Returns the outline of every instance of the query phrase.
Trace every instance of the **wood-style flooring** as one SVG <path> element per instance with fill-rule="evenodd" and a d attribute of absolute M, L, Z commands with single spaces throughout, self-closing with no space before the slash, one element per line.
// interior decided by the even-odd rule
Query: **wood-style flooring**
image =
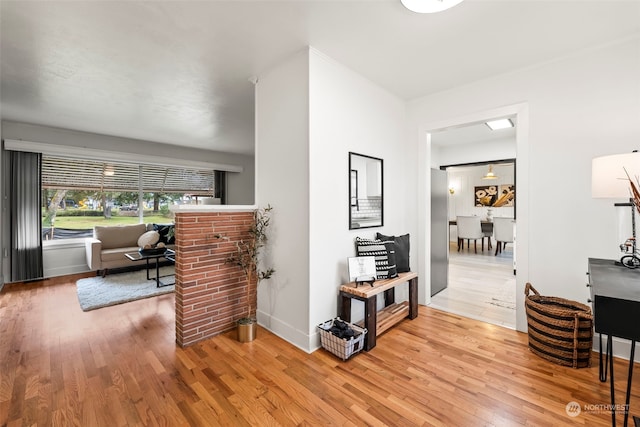
<path fill-rule="evenodd" d="M 596 354 L 593 367 L 579 370 L 553 365 L 528 351 L 526 334 L 422 306 L 415 320 L 405 320 L 378 338 L 376 347 L 344 362 L 322 349 L 308 354 L 261 328 L 255 342 L 241 344 L 229 332 L 182 350 L 174 343 L 174 294 L 166 295 L 87 312 L 80 311 L 73 278 L 59 281 L 6 286 L 0 294 L 0 426 L 292 426 L 297 425 L 384 426 L 558 426 L 567 425 L 610 426 L 610 414 L 602 407 L 609 402 L 609 384 L 599 382 Z M 626 380 L 626 361 L 616 360 L 616 387 L 621 400 Z M 640 393 L 637 374 L 631 402 L 632 413 L 640 413 Z M 566 406 L 575 401 L 585 410 L 573 418 L 567 415 Z"/>
<path fill-rule="evenodd" d="M 506 249 L 495 257 L 495 241 L 493 250 L 481 251 L 479 245 L 477 253 L 467 247 L 458 253 L 456 243 L 450 244 L 448 287 L 431 298 L 431 307 L 494 324 L 515 329 L 516 319 L 515 307 L 516 301 L 516 281 L 513 272 L 513 259 L 512 244 L 508 244 Z"/>

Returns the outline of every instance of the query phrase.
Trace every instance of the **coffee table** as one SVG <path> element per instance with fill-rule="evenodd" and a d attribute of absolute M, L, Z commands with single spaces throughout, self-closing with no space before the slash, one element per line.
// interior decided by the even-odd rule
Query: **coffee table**
<path fill-rule="evenodd" d="M 147 280 L 155 280 L 157 287 L 169 286 L 175 284 L 175 280 L 171 283 L 164 283 L 159 279 L 165 277 L 175 276 L 171 275 L 160 276 L 159 269 L 159 262 L 160 258 L 165 258 L 170 261 L 175 263 L 175 251 L 167 248 L 165 252 L 148 254 L 137 252 L 125 253 L 125 257 L 132 261 L 136 262 L 145 260 L 146 264 L 146 276 Z M 150 277 L 150 270 L 155 266 L 155 277 Z M 149 261 L 156 260 L 153 264 Z"/>

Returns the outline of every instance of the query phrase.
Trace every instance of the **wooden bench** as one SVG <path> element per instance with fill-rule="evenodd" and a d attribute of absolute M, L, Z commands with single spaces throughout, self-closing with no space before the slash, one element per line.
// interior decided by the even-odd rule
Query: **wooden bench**
<path fill-rule="evenodd" d="M 363 327 L 367 329 L 364 345 L 364 349 L 368 351 L 376 346 L 376 337 L 405 318 L 414 319 L 418 314 L 418 274 L 413 272 L 400 273 L 397 278 L 375 281 L 373 287 L 365 283 L 358 286 L 353 282 L 341 286 L 340 290 L 341 304 L 341 318 L 347 322 L 351 322 L 351 304 L 353 298 L 365 302 Z M 409 301 L 395 303 L 395 287 L 409 281 Z M 377 312 L 377 297 L 379 293 L 384 293 L 385 308 Z"/>

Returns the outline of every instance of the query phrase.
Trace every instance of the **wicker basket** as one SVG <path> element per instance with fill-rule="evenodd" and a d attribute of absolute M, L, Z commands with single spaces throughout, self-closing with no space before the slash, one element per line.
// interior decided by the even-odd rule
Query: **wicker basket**
<path fill-rule="evenodd" d="M 341 320 L 338 316 L 337 318 L 329 320 L 318 325 L 320 332 L 321 343 L 322 347 L 343 360 L 346 360 L 353 355 L 363 349 L 367 329 L 350 323 L 347 324 L 355 331 L 355 336 L 349 339 L 341 338 L 331 333 L 330 330 L 333 326 L 335 320 Z"/>
<path fill-rule="evenodd" d="M 535 290 L 531 284 L 527 283 L 525 289 L 525 304 L 528 327 L 529 348 L 535 354 L 554 363 L 575 368 L 591 367 L 591 353 L 593 337 L 593 318 L 590 307 L 581 303 L 561 298 L 542 296 Z"/>

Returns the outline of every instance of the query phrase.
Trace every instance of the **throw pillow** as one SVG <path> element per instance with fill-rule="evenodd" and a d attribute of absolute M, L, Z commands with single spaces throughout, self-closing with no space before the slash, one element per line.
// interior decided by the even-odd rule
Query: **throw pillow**
<path fill-rule="evenodd" d="M 399 236 L 387 236 L 380 233 L 376 233 L 376 238 L 383 241 L 394 241 L 396 244 L 396 251 L 397 273 L 410 272 L 410 235 L 408 234 L 403 235 Z"/>
<path fill-rule="evenodd" d="M 152 246 L 159 242 L 159 232 L 151 230 L 153 231 L 148 231 L 143 234 L 139 237 L 138 242 L 137 242 L 139 247 L 143 248 L 148 245 Z"/>
<path fill-rule="evenodd" d="M 175 226 L 172 224 L 167 225 L 159 224 L 153 224 L 153 230 L 157 231 L 160 237 L 159 242 L 167 244 L 175 244 L 175 235 L 172 235 L 169 239 L 168 235 L 169 231 Z"/>
<path fill-rule="evenodd" d="M 375 256 L 377 279 L 388 279 L 397 277 L 395 250 L 395 242 L 391 241 L 384 242 L 379 240 L 364 239 L 356 236 L 356 252 L 357 256 Z"/>

